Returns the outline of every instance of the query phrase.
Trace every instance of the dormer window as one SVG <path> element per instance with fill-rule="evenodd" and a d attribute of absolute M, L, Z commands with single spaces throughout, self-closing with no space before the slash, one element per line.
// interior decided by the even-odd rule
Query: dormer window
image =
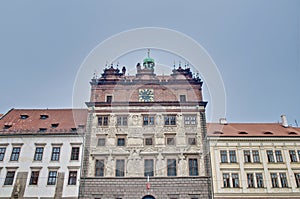
<path fill-rule="evenodd" d="M 111 95 L 107 95 L 106 98 L 106 102 L 111 103 L 112 101 L 112 96 Z"/>
<path fill-rule="evenodd" d="M 247 132 L 243 131 L 242 131 L 237 134 L 243 134 L 241 135 L 245 134 L 249 134 Z"/>
<path fill-rule="evenodd" d="M 26 114 L 21 114 L 20 117 L 20 119 L 27 119 L 29 116 Z"/>
<path fill-rule="evenodd" d="M 39 128 L 39 132 L 46 132 L 47 128 Z"/>
<path fill-rule="evenodd" d="M 72 133 L 73 132 L 77 132 L 77 128 L 71 128 Z"/>
<path fill-rule="evenodd" d="M 273 133 L 268 131 L 263 133 L 266 135 L 272 135 Z"/>
<path fill-rule="evenodd" d="M 48 118 L 49 116 L 45 114 L 41 115 L 40 114 L 40 119 L 44 120 Z"/>
<path fill-rule="evenodd" d="M 4 125 L 4 129 L 8 129 L 12 127 L 12 124 L 10 123 L 5 123 Z"/>
<path fill-rule="evenodd" d="M 180 95 L 180 102 L 186 102 L 186 95 Z"/>
<path fill-rule="evenodd" d="M 57 128 L 59 124 L 60 123 L 52 123 L 51 126 L 53 128 Z"/>

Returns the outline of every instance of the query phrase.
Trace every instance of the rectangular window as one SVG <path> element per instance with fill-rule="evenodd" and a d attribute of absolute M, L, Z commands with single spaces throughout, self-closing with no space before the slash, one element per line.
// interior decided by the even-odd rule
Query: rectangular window
<path fill-rule="evenodd" d="M 254 188 L 254 178 L 252 173 L 248 173 L 247 176 L 248 188 Z"/>
<path fill-rule="evenodd" d="M 52 150 L 51 161 L 59 161 L 60 155 L 60 147 L 53 147 Z"/>
<path fill-rule="evenodd" d="M 119 177 L 123 177 L 124 175 L 125 165 L 125 161 L 123 160 L 116 160 L 116 176 Z"/>
<path fill-rule="evenodd" d="M 0 161 L 3 161 L 5 154 L 6 148 L 0 148 Z"/>
<path fill-rule="evenodd" d="M 232 175 L 232 184 L 233 188 L 238 188 L 239 186 L 239 178 L 237 173 L 232 173 L 231 177 Z"/>
<path fill-rule="evenodd" d="M 4 185 L 12 185 L 14 180 L 15 172 L 16 171 L 7 171 L 7 173 L 4 183 Z"/>
<path fill-rule="evenodd" d="M 95 176 L 104 176 L 104 160 L 96 160 L 95 167 Z"/>
<path fill-rule="evenodd" d="M 147 116 L 149 115 L 145 116 L 147 115 L 143 116 L 143 125 L 146 126 L 153 126 L 154 124 L 154 116 Z"/>
<path fill-rule="evenodd" d="M 44 148 L 42 147 L 36 147 L 34 157 L 34 161 L 42 161 Z"/>
<path fill-rule="evenodd" d="M 144 176 L 154 176 L 154 168 L 153 170 L 154 166 L 154 163 L 152 159 L 145 159 L 144 162 Z"/>
<path fill-rule="evenodd" d="M 297 158 L 296 153 L 294 150 L 289 150 L 289 153 L 291 162 L 297 162 Z"/>
<path fill-rule="evenodd" d="M 226 188 L 230 188 L 230 178 L 228 173 L 223 173 L 223 187 Z"/>
<path fill-rule="evenodd" d="M 259 163 L 260 161 L 259 151 L 258 150 L 254 150 L 252 151 L 253 159 L 254 164 L 255 163 Z"/>
<path fill-rule="evenodd" d="M 69 172 L 68 185 L 76 185 L 77 179 L 77 171 L 71 171 Z"/>
<path fill-rule="evenodd" d="M 57 172 L 58 171 L 49 171 L 47 183 L 47 185 L 55 185 L 56 184 Z"/>
<path fill-rule="evenodd" d="M 196 138 L 194 137 L 189 137 L 188 140 L 188 144 L 191 145 L 196 145 Z"/>
<path fill-rule="evenodd" d="M 20 153 L 21 148 L 19 147 L 13 147 L 12 153 L 11 156 L 10 161 L 18 161 Z"/>
<path fill-rule="evenodd" d="M 168 159 L 167 162 L 167 176 L 176 176 L 177 174 L 176 163 L 176 159 Z"/>
<path fill-rule="evenodd" d="M 148 145 L 153 145 L 153 139 L 151 138 L 145 138 L 145 145 L 150 146 Z"/>
<path fill-rule="evenodd" d="M 271 173 L 271 177 L 272 187 L 274 188 L 278 188 L 279 187 L 277 173 Z"/>
<path fill-rule="evenodd" d="M 98 116 L 98 126 L 108 126 L 108 116 Z"/>
<path fill-rule="evenodd" d="M 98 146 L 105 146 L 105 138 L 99 138 L 98 141 Z"/>
<path fill-rule="evenodd" d="M 262 173 L 256 173 L 256 177 L 257 187 L 259 188 L 263 188 L 264 186 Z"/>
<path fill-rule="evenodd" d="M 283 159 L 281 150 L 275 150 L 276 161 L 279 162 L 283 162 Z"/>
<path fill-rule="evenodd" d="M 295 173 L 295 178 L 296 184 L 299 189 L 300 186 L 300 173 Z"/>
<path fill-rule="evenodd" d="M 192 176 L 198 176 L 198 160 L 196 159 L 189 159 L 189 175 Z"/>
<path fill-rule="evenodd" d="M 184 124 L 188 126 L 189 125 L 196 125 L 196 117 L 197 119 L 196 115 L 187 115 L 185 116 L 184 117 Z"/>
<path fill-rule="evenodd" d="M 166 140 L 167 145 L 175 145 L 175 138 L 173 137 L 167 137 Z"/>
<path fill-rule="evenodd" d="M 39 172 L 40 171 L 32 171 L 31 174 L 30 180 L 29 184 L 32 185 L 37 185 L 38 184 Z"/>
<path fill-rule="evenodd" d="M 172 126 L 176 125 L 176 116 L 174 115 L 166 115 L 168 116 L 164 116 L 164 125 L 168 126 Z"/>
<path fill-rule="evenodd" d="M 117 126 L 127 126 L 128 125 L 127 120 L 127 116 L 117 116 Z"/>
<path fill-rule="evenodd" d="M 117 146 L 125 146 L 125 137 L 118 137 L 117 140 Z"/>
<path fill-rule="evenodd" d="M 244 162 L 247 163 L 251 163 L 251 159 L 250 150 L 244 150 Z"/>
<path fill-rule="evenodd" d="M 106 102 L 111 103 L 112 101 L 112 97 L 113 96 L 109 95 L 107 96 L 106 97 Z"/>
<path fill-rule="evenodd" d="M 186 95 L 180 95 L 180 102 L 186 102 Z"/>
<path fill-rule="evenodd" d="M 227 151 L 225 150 L 221 150 L 220 153 L 221 159 L 221 163 L 227 163 L 228 162 L 227 155 Z"/>
<path fill-rule="evenodd" d="M 273 152 L 272 150 L 267 150 L 267 156 L 268 162 L 275 162 Z"/>
<path fill-rule="evenodd" d="M 72 147 L 71 156 L 71 160 L 79 160 L 79 152 L 80 148 L 78 147 Z"/>
<path fill-rule="evenodd" d="M 230 162 L 232 163 L 236 163 L 237 162 L 236 155 L 236 151 L 234 150 L 230 150 L 229 152 Z"/>
<path fill-rule="evenodd" d="M 279 173 L 279 175 L 281 183 L 281 187 L 285 188 L 289 187 L 288 186 L 287 178 L 285 173 Z"/>

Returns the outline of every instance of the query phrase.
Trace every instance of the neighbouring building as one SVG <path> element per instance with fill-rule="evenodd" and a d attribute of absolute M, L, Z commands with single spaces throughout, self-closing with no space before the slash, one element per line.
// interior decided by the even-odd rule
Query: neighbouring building
<path fill-rule="evenodd" d="M 86 103 L 88 108 L 88 115 L 83 170 L 80 187 L 80 198 L 100 199 L 127 199 L 138 198 L 151 199 L 156 198 L 189 199 L 206 199 L 211 198 L 211 186 L 209 155 L 207 150 L 205 110 L 206 104 L 202 97 L 202 82 L 199 77 L 195 77 L 189 68 L 176 67 L 171 71 L 171 75 L 155 75 L 155 62 L 149 55 L 141 64 L 136 65 L 136 75 L 132 76 L 126 75 L 126 70 L 124 66 L 121 71 L 113 65 L 105 69 L 100 78 L 92 78 L 91 83 L 91 94 L 90 101 Z"/>
<path fill-rule="evenodd" d="M 12 109 L 2 116 L 0 122 L 0 198 L 38 198 L 42 199 L 51 198 L 78 198 L 80 171 L 83 143 L 83 135 L 85 127 L 87 115 L 87 110 L 73 109 Z"/>
<path fill-rule="evenodd" d="M 213 181 L 214 198 L 221 198 L 232 199 L 245 198 L 249 199 L 258 198 L 277 198 L 275 199 L 287 198 L 300 199 L 300 128 L 288 126 L 285 116 L 282 116 L 282 123 L 228 123 L 223 119 L 220 124 L 212 123 L 208 125 L 208 130 L 210 146 Z"/>

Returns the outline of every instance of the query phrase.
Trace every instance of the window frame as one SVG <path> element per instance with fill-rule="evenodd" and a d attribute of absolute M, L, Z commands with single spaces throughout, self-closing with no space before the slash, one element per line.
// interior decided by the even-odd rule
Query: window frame
<path fill-rule="evenodd" d="M 116 161 L 115 176 L 118 177 L 125 177 L 125 160 L 123 159 L 117 159 Z"/>
<path fill-rule="evenodd" d="M 263 174 L 261 173 L 257 173 L 255 174 L 256 180 L 257 188 L 264 188 Z"/>
<path fill-rule="evenodd" d="M 154 176 L 154 159 L 144 159 L 144 175 L 145 177 L 150 176 Z"/>
<path fill-rule="evenodd" d="M 58 172 L 57 170 L 49 170 L 48 175 L 47 181 L 47 185 L 56 185 L 57 180 Z"/>
<path fill-rule="evenodd" d="M 220 150 L 220 157 L 221 163 L 228 163 L 227 150 Z"/>
<path fill-rule="evenodd" d="M 287 178 L 286 173 L 280 172 L 279 175 L 281 186 L 283 188 L 288 188 L 288 182 Z"/>
<path fill-rule="evenodd" d="M 197 124 L 197 115 L 195 114 L 190 114 L 188 115 L 184 115 L 184 125 L 187 126 L 196 126 Z"/>
<path fill-rule="evenodd" d="M 98 177 L 102 177 L 104 176 L 105 168 L 105 160 L 103 159 L 97 159 L 95 162 L 95 176 Z"/>
<path fill-rule="evenodd" d="M 249 150 L 245 150 L 243 151 L 244 155 L 244 163 L 252 163 L 251 155 L 251 151 Z"/>
<path fill-rule="evenodd" d="M 124 126 L 122 127 L 128 126 L 128 115 L 117 115 L 117 121 L 116 126 Z"/>
<path fill-rule="evenodd" d="M 177 121 L 176 120 L 176 114 L 167 114 L 169 115 L 164 115 L 164 126 L 176 126 Z"/>
<path fill-rule="evenodd" d="M 229 159 L 230 163 L 237 163 L 237 161 L 236 150 L 229 150 Z"/>
<path fill-rule="evenodd" d="M 53 146 L 52 149 L 51 157 L 51 161 L 59 161 L 60 160 L 60 156 L 61 148 L 60 146 Z M 59 149 L 58 151 L 56 150 Z"/>
<path fill-rule="evenodd" d="M 143 126 L 155 126 L 155 115 L 143 115 L 143 120 L 142 123 L 143 121 Z"/>
<path fill-rule="evenodd" d="M 78 172 L 74 170 L 70 170 L 72 171 L 69 171 L 68 181 L 68 185 L 76 185 L 77 183 L 77 179 L 78 175 L 77 177 Z"/>
<path fill-rule="evenodd" d="M 170 158 L 168 159 L 167 160 L 167 176 L 177 176 L 177 160 L 175 159 Z"/>
<path fill-rule="evenodd" d="M 260 155 L 259 150 L 252 150 L 252 159 L 253 163 L 260 163 Z"/>
<path fill-rule="evenodd" d="M 247 182 L 248 186 L 246 187 L 251 188 L 255 188 L 254 174 L 252 173 L 246 173 L 247 178 Z"/>
<path fill-rule="evenodd" d="M 36 161 L 42 161 L 43 157 L 44 147 L 38 146 L 35 148 L 35 152 L 33 160 Z M 42 151 L 39 150 L 40 148 L 41 150 Z"/>
<path fill-rule="evenodd" d="M 4 181 L 4 185 L 13 185 L 14 180 L 16 171 L 14 170 L 8 170 L 6 174 L 5 180 Z"/>
<path fill-rule="evenodd" d="M 188 160 L 189 172 L 189 176 L 199 176 L 199 167 L 198 163 L 199 165 L 198 161 L 199 162 L 197 158 L 189 158 Z"/>
<path fill-rule="evenodd" d="M 97 115 L 97 122 L 98 126 L 103 127 L 108 127 L 109 125 L 109 115 Z"/>
<path fill-rule="evenodd" d="M 232 187 L 235 188 L 239 188 L 240 187 L 239 182 L 239 174 L 237 173 L 231 173 L 232 183 Z"/>
<path fill-rule="evenodd" d="M 20 156 L 21 151 L 21 147 L 19 146 L 15 147 L 12 148 L 11 158 L 10 156 L 10 161 L 18 161 Z"/>
<path fill-rule="evenodd" d="M 296 152 L 295 150 L 289 150 L 290 162 L 298 162 Z"/>
<path fill-rule="evenodd" d="M 268 162 L 269 163 L 274 163 L 275 161 L 274 154 L 273 150 L 268 150 L 266 151 Z"/>
<path fill-rule="evenodd" d="M 223 180 L 223 188 L 230 188 L 231 186 L 230 181 L 230 177 L 229 173 L 224 173 L 222 174 Z"/>
<path fill-rule="evenodd" d="M 5 157 L 6 147 L 0 147 L 0 161 L 3 161 Z"/>
<path fill-rule="evenodd" d="M 278 174 L 276 173 L 270 173 L 271 181 L 272 188 L 279 188 Z"/>
<path fill-rule="evenodd" d="M 281 162 L 282 164 L 283 160 L 282 151 L 280 150 L 275 150 L 276 163 L 277 162 Z"/>
<path fill-rule="evenodd" d="M 80 147 L 79 146 L 75 146 L 71 148 L 71 155 L 70 160 L 74 161 L 78 161 L 80 157 Z"/>
<path fill-rule="evenodd" d="M 40 170 L 33 170 L 32 172 L 31 170 L 30 182 L 29 180 L 29 185 L 38 185 L 39 176 L 40 172 Z"/>

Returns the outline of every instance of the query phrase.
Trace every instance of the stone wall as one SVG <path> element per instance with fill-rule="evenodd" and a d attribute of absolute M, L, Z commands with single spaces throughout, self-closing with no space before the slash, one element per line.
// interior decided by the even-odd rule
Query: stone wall
<path fill-rule="evenodd" d="M 150 182 L 151 188 L 147 192 L 146 186 L 147 180 L 145 176 L 141 178 L 91 178 L 81 179 L 81 184 L 83 180 L 85 185 L 79 198 L 92 199 L 98 198 L 105 199 L 121 198 L 124 199 L 137 199 L 141 198 L 146 195 L 151 195 L 158 199 L 167 199 L 171 198 L 186 199 L 196 198 L 200 199 L 206 199 L 210 198 L 210 190 L 208 190 L 210 179 L 206 177 L 175 177 L 177 178 L 169 177 L 156 177 L 150 178 Z"/>

